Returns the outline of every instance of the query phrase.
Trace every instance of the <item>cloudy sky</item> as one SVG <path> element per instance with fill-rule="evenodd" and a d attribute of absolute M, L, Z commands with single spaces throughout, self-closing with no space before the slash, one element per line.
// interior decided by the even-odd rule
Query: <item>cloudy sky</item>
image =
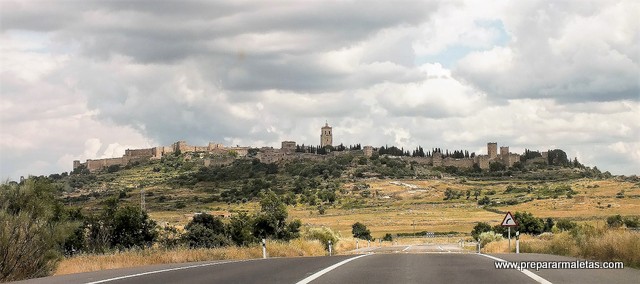
<path fill-rule="evenodd" d="M 23 1 L 0 0 L 0 177 L 15 179 L 22 175 L 56 173 L 72 170 L 72 160 L 122 156 L 124 149 L 168 145 L 180 139 L 199 146 L 213 140 L 227 145 L 278 146 L 281 140 L 293 140 L 301 144 L 319 144 L 320 127 L 327 121 L 334 127 L 334 143 L 458 149 L 486 153 L 486 142 L 495 141 L 521 153 L 525 148 L 545 150 L 559 148 L 588 165 L 617 174 L 640 174 L 640 6 L 638 1 L 407 1 L 390 3 L 373 1 L 215 1 L 108 1 Z"/>

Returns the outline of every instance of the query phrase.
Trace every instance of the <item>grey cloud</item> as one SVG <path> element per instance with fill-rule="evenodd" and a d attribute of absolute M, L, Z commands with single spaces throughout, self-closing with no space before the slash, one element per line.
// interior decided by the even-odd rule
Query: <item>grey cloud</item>
<path fill-rule="evenodd" d="M 556 3 L 552 5 L 541 2 L 536 4 L 514 5 L 505 19 L 505 25 L 514 39 L 505 49 L 497 48 L 488 52 L 475 52 L 460 61 L 453 72 L 456 78 L 469 82 L 493 95 L 493 99 L 497 101 L 513 98 L 553 98 L 560 102 L 567 103 L 593 101 L 640 100 L 640 81 L 637 76 L 640 72 L 640 41 L 637 20 L 630 10 L 638 9 L 638 4 L 631 1 L 623 1 L 612 5 L 608 2 L 596 1 L 581 3 L 568 1 Z M 489 61 L 492 65 L 478 68 Z"/>

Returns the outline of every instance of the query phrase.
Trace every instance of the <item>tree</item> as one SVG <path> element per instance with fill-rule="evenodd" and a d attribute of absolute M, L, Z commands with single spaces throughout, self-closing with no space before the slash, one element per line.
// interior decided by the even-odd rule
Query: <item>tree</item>
<path fill-rule="evenodd" d="M 477 239 L 481 233 L 491 231 L 492 228 L 491 227 L 488 223 L 484 222 L 478 222 L 474 227 L 472 231 L 471 232 L 472 237 L 475 239 Z"/>
<path fill-rule="evenodd" d="M 69 213 L 55 196 L 58 189 L 48 181 L 29 178 L 24 183 L 16 184 L 7 183 L 0 185 L 0 282 L 13 281 L 31 278 L 46 276 L 54 269 L 61 256 L 61 249 L 68 238 L 73 236 L 80 224 L 72 220 Z"/>
<path fill-rule="evenodd" d="M 489 170 L 492 172 L 504 171 L 506 169 L 505 165 L 499 162 L 491 162 L 489 166 Z"/>
<path fill-rule="evenodd" d="M 111 243 L 112 247 L 123 248 L 128 248 L 137 247 L 141 248 L 150 247 L 157 237 L 156 223 L 148 217 L 147 213 L 142 211 L 138 206 L 126 206 L 117 209 L 116 213 L 112 217 L 112 232 Z"/>
<path fill-rule="evenodd" d="M 365 225 L 359 222 L 357 222 L 352 225 L 352 233 L 355 239 L 356 238 L 357 238 L 365 240 L 372 240 L 372 237 L 369 230 Z"/>
<path fill-rule="evenodd" d="M 262 198 L 260 202 L 261 210 L 256 216 L 253 231 L 254 236 L 258 238 L 273 238 L 287 241 L 298 237 L 301 224 L 300 220 L 295 220 L 289 223 L 286 222 L 288 215 L 285 204 L 273 192 L 269 191 Z"/>
<path fill-rule="evenodd" d="M 544 222 L 542 219 L 534 217 L 531 213 L 527 212 L 517 212 L 514 214 L 514 218 L 518 224 L 517 229 L 520 233 L 539 234 L 543 233 L 545 227 Z"/>
<path fill-rule="evenodd" d="M 220 218 L 221 217 L 215 217 L 209 214 L 204 213 L 193 216 L 195 217 L 185 226 L 186 233 L 183 238 L 190 248 L 211 248 L 229 245 L 230 241 L 225 234 L 226 230 L 224 224 Z"/>
<path fill-rule="evenodd" d="M 232 217 L 228 227 L 228 233 L 229 237 L 236 245 L 241 246 L 246 246 L 258 240 L 252 235 L 253 224 L 254 220 L 246 213 L 242 212 Z"/>
<path fill-rule="evenodd" d="M 547 218 L 544 224 L 544 231 L 547 232 L 551 232 L 552 229 L 554 225 L 554 222 L 552 218 Z"/>

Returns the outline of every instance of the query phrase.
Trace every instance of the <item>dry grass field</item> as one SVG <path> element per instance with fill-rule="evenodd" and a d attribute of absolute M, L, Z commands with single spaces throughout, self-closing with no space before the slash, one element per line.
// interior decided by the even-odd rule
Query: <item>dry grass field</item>
<path fill-rule="evenodd" d="M 602 224 L 608 216 L 619 214 L 624 216 L 640 214 L 640 187 L 634 183 L 619 181 L 613 179 L 601 180 L 580 179 L 565 182 L 513 181 L 468 181 L 456 178 L 452 179 L 418 180 L 371 180 L 364 182 L 370 186 L 371 196 L 363 199 L 359 193 L 351 190 L 353 184 L 344 184 L 346 192 L 337 203 L 326 208 L 325 214 L 320 215 L 316 206 L 297 205 L 289 207 L 289 218 L 300 219 L 305 226 L 312 227 L 328 226 L 343 238 L 351 236 L 351 225 L 356 222 L 364 223 L 376 238 L 388 233 L 394 234 L 426 231 L 435 232 L 459 232 L 468 233 L 477 222 L 486 222 L 493 225 L 500 223 L 504 215 L 483 209 L 477 203 L 472 193 L 468 200 L 464 194 L 459 199 L 443 200 L 445 190 L 450 189 L 464 192 L 468 190 L 481 189 L 480 199 L 492 191 L 496 194 L 487 195 L 496 200 L 520 199 L 531 198 L 531 201 L 513 205 L 495 205 L 494 209 L 505 212 L 527 211 L 540 218 L 567 218 L 575 221 Z M 187 223 L 194 212 L 231 212 L 242 211 L 255 212 L 259 207 L 256 202 L 241 204 L 228 204 L 214 203 L 201 206 L 168 211 L 150 211 L 150 216 L 158 222 L 181 226 Z M 570 186 L 575 193 L 570 199 L 564 195 L 539 199 L 533 194 L 521 195 L 504 193 L 508 185 L 520 187 L 532 186 L 536 188 L 545 187 Z M 625 198 L 616 198 L 616 194 L 624 190 Z"/>
<path fill-rule="evenodd" d="M 193 249 L 179 248 L 167 250 L 161 249 L 135 250 L 105 254 L 88 254 L 76 256 L 62 260 L 58 266 L 55 275 L 59 275 L 119 268 L 133 267 L 157 264 L 176 263 L 232 259 L 253 259 L 262 257 L 262 250 L 260 245 L 256 245 L 249 247 L 228 247 L 208 249 Z M 267 244 L 267 254 L 271 257 L 288 257 L 319 256 L 326 255 L 326 251 L 320 242 L 298 239 L 288 243 L 269 241 Z M 351 249 L 348 246 L 337 248 L 337 253 Z"/>
<path fill-rule="evenodd" d="M 351 225 L 356 222 L 365 223 L 374 238 L 380 238 L 386 234 L 410 234 L 423 231 L 436 232 L 460 232 L 452 237 L 425 238 L 408 236 L 395 238 L 393 242 L 372 242 L 372 246 L 388 246 L 393 244 L 444 243 L 455 242 L 471 231 L 476 222 L 486 222 L 492 225 L 498 225 L 504 216 L 501 212 L 529 211 L 536 217 L 566 218 L 604 228 L 606 217 L 618 214 L 625 216 L 638 215 L 640 211 L 640 185 L 613 179 L 603 180 L 580 179 L 560 182 L 520 181 L 469 181 L 457 178 L 424 180 L 366 180 L 358 183 L 368 185 L 371 195 L 365 198 L 354 188 L 354 184 L 345 184 L 337 202 L 326 208 L 325 214 L 319 214 L 317 206 L 299 205 L 289 207 L 289 219 L 301 219 L 304 228 L 327 227 L 334 231 L 339 238 L 334 247 L 334 253 L 347 253 L 356 248 L 356 241 L 351 234 Z M 262 257 L 259 245 L 246 248 L 234 247 L 211 249 L 153 249 L 141 251 L 131 251 L 100 255 L 81 255 L 63 260 L 55 273 L 62 274 L 155 264 L 228 259 L 248 259 Z M 603 233 L 602 237 L 590 239 L 590 244 L 601 249 L 585 251 L 573 243 L 566 241 L 566 233 L 552 237 L 540 237 L 522 236 L 521 251 L 564 254 L 599 259 L 608 259 L 602 252 L 615 250 L 615 246 L 638 246 L 638 235 Z M 259 210 L 258 202 L 238 203 L 212 203 L 167 210 L 152 207 L 147 210 L 152 218 L 160 224 L 182 227 L 192 218 L 194 212 L 205 212 L 216 215 L 227 215 L 242 211 L 251 213 Z M 268 242 L 268 255 L 281 257 L 326 255 L 326 251 L 318 241 L 297 239 L 290 243 Z M 535 189 L 568 186 L 573 190 L 573 195 L 541 196 L 534 191 L 529 193 L 504 193 L 508 186 L 524 188 L 531 187 Z M 166 195 L 173 200 L 187 200 L 203 194 L 192 190 L 153 187 L 146 190 L 153 191 L 152 196 Z M 498 202 L 489 211 L 478 204 L 473 193 L 467 200 L 466 191 L 480 190 L 479 198 L 487 196 Z M 507 252 L 507 240 L 489 243 L 482 251 L 486 252 Z M 462 192 L 460 199 L 443 200 L 447 189 Z M 132 189 L 126 201 L 136 203 L 140 195 L 139 189 Z M 515 205 L 502 205 L 504 201 L 517 199 L 523 202 Z M 566 252 L 548 251 L 553 246 L 571 250 Z M 637 263 L 637 256 L 633 254 L 624 260 Z M 360 248 L 366 246 L 366 241 L 360 241 Z M 623 198 L 615 197 L 621 192 L 625 193 Z M 510 249 L 515 251 L 515 241 Z"/>

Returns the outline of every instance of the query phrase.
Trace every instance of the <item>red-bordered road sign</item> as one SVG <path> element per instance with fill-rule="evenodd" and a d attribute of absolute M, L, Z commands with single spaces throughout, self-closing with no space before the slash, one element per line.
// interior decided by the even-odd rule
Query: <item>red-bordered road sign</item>
<path fill-rule="evenodd" d="M 518 226 L 518 224 L 510 212 L 507 212 L 501 224 L 501 226 L 513 227 Z"/>

